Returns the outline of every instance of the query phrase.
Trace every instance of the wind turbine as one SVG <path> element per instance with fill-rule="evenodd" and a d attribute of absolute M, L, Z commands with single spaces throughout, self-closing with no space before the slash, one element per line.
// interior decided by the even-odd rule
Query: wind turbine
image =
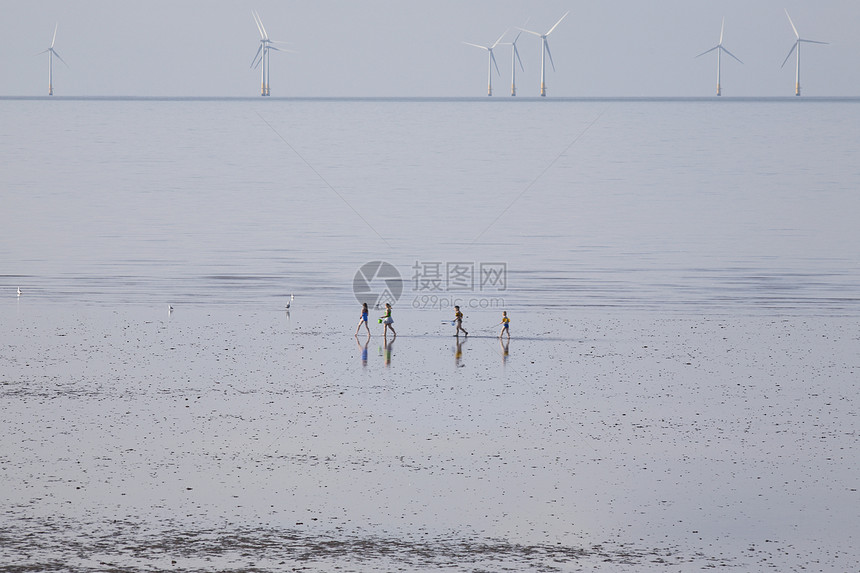
<path fill-rule="evenodd" d="M 261 96 L 270 96 L 269 79 L 269 50 L 285 52 L 289 50 L 282 50 L 272 45 L 276 43 L 284 43 L 270 40 L 259 15 L 255 10 L 252 10 L 252 15 L 254 19 L 261 37 L 260 44 L 251 64 L 251 68 L 261 67 Z"/>
<path fill-rule="evenodd" d="M 743 62 L 722 46 L 724 30 L 725 18 L 723 18 L 722 23 L 719 43 L 714 47 L 696 56 L 697 58 L 702 56 L 715 50 L 717 51 L 717 96 L 721 96 L 721 53 L 724 52 L 742 64 Z"/>
<path fill-rule="evenodd" d="M 523 65 L 518 52 L 516 44 L 522 32 L 521 31 L 511 43 L 502 43 L 501 45 L 512 45 L 512 73 L 511 96 L 516 96 L 516 63 L 519 62 L 521 69 L 524 71 Z"/>
<path fill-rule="evenodd" d="M 550 63 L 555 71 L 554 65 L 548 43 L 547 38 L 570 12 L 568 11 L 544 34 L 521 28 L 517 28 L 520 30 L 537 36 L 541 38 L 542 45 L 541 54 L 541 90 L 540 95 L 545 98 L 546 95 L 545 70 L 545 56 L 549 55 Z"/>
<path fill-rule="evenodd" d="M 828 42 L 815 41 L 801 38 L 786 9 L 784 9 L 788 18 L 796 37 L 796 41 L 789 52 L 781 67 L 784 67 L 793 52 L 796 50 L 796 87 L 795 96 L 801 96 L 800 80 L 800 43 L 823 44 L 828 44 Z"/>
<path fill-rule="evenodd" d="M 494 55 L 493 51 L 507 32 L 506 30 L 492 45 L 487 46 L 475 44 L 467 42 L 462 42 L 465 44 L 482 49 L 487 50 L 488 54 L 488 96 L 492 96 L 492 70 L 494 65 L 498 74 L 500 74 Z"/>
<path fill-rule="evenodd" d="M 52 79 L 53 75 L 53 57 L 55 56 L 66 65 L 68 65 L 55 50 L 54 47 L 58 27 L 58 23 L 56 23 L 51 45 L 48 49 L 38 53 L 37 56 L 48 52 L 49 56 L 49 96 L 53 95 Z"/>

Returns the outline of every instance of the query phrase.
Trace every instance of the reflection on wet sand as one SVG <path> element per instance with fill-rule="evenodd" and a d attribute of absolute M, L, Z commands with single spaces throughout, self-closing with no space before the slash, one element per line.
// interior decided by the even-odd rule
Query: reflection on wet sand
<path fill-rule="evenodd" d="M 503 340 L 500 336 L 499 340 L 502 352 L 502 364 L 506 364 L 509 354 L 509 350 L 510 338 Z"/>
<path fill-rule="evenodd" d="M 393 344 L 396 338 L 396 335 L 389 340 L 386 336 L 384 339 L 384 358 L 385 366 L 390 366 L 393 350 Z"/>
<path fill-rule="evenodd" d="M 361 358 L 362 366 L 366 367 L 368 363 L 368 346 L 371 338 L 369 333 L 362 345 L 357 335 L 355 336 L 357 344 L 360 350 L 360 354 Z"/>
<path fill-rule="evenodd" d="M 465 337 L 462 341 L 458 336 L 456 339 L 456 343 L 454 355 L 455 355 L 455 367 L 461 367 L 465 365 L 461 363 L 463 352 L 463 345 L 465 341 Z"/>

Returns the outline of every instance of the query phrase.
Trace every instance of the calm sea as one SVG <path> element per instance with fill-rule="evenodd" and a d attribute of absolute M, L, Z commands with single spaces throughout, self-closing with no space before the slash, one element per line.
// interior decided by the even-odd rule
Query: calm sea
<path fill-rule="evenodd" d="M 225 100 L 43 99 L 0 99 L 0 190 L 0 289 L 12 298 L 19 285 L 26 297 L 64 304 L 235 304 L 279 308 L 292 291 L 308 306 L 354 305 L 355 273 L 368 261 L 388 261 L 403 279 L 399 305 L 440 305 L 455 298 L 478 306 L 500 300 L 509 308 L 591 307 L 690 312 L 860 313 L 860 145 L 860 100 L 430 100 Z"/>

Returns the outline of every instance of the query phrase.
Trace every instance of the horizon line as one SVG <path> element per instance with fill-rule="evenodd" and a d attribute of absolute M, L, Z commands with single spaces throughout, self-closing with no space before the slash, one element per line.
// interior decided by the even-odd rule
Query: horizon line
<path fill-rule="evenodd" d="M 718 96 L 584 96 L 562 97 L 519 96 L 515 97 L 461 96 L 281 96 L 271 97 L 251 96 L 169 96 L 165 95 L 147 96 L 125 95 L 66 96 L 48 95 L 0 95 L 0 101 L 189 101 L 301 101 L 336 102 L 341 101 L 370 102 L 403 101 L 426 102 L 536 102 L 692 102 L 708 102 L 721 101 L 744 102 L 831 101 L 860 102 L 860 96 Z"/>

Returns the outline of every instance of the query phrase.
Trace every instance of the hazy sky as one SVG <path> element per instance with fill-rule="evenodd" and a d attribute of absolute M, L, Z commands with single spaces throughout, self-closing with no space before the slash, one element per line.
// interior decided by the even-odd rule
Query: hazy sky
<path fill-rule="evenodd" d="M 724 56 L 722 85 L 725 96 L 791 96 L 794 88 L 794 61 L 779 69 L 795 38 L 783 9 L 787 7 L 802 37 L 831 42 L 828 46 L 804 45 L 802 83 L 804 96 L 860 96 L 860 3 L 856 0 L 728 0 L 724 1 L 674 0 L 605 0 L 598 2 L 487 0 L 418 2 L 405 0 L 341 1 L 165 1 L 134 2 L 103 0 L 5 2 L 0 28 L 0 95 L 45 95 L 47 91 L 47 55 L 34 55 L 49 46 L 55 22 L 60 22 L 55 48 L 70 67 L 55 62 L 54 94 L 74 96 L 123 95 L 148 96 L 258 96 L 260 73 L 249 68 L 260 39 L 250 11 L 257 8 L 272 39 L 291 42 L 295 54 L 271 54 L 271 96 L 481 96 L 486 94 L 486 53 L 461 42 L 490 43 L 509 27 L 523 25 L 545 31 L 568 9 L 571 13 L 549 38 L 557 71 L 548 70 L 548 96 L 710 96 L 716 90 L 716 54 L 694 57 L 718 42 L 722 16 L 726 17 L 725 45 L 744 65 Z M 539 38 L 523 35 L 518 43 L 526 72 L 518 72 L 518 95 L 537 96 L 539 91 Z M 501 76 L 494 77 L 495 95 L 508 97 L 510 82 L 510 47 L 498 47 L 497 55 Z"/>

